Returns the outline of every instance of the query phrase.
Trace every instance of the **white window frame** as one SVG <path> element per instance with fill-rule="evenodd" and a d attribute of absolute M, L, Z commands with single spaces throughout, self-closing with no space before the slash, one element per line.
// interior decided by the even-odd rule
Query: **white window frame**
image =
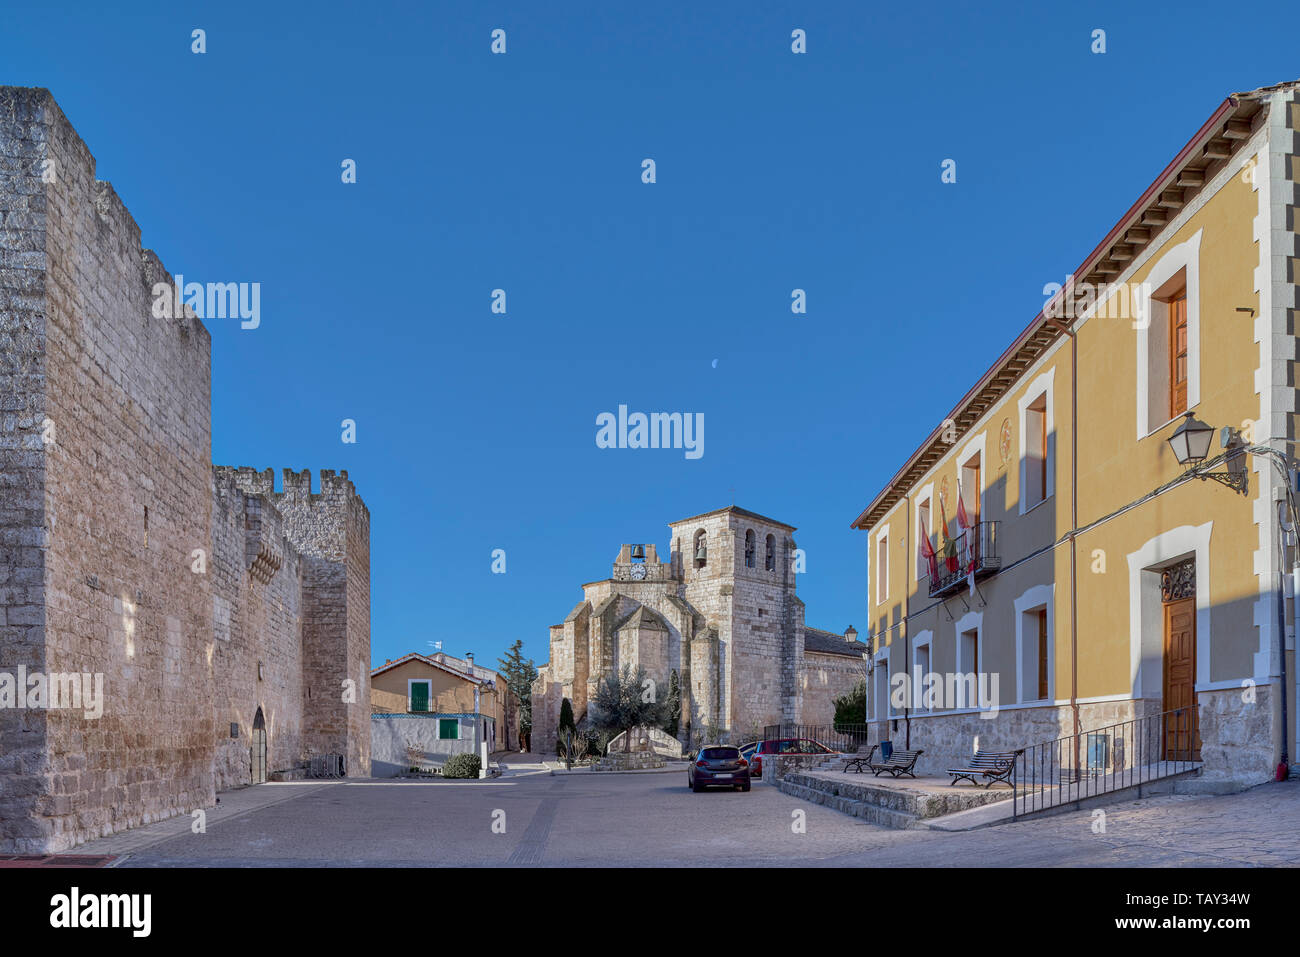
<path fill-rule="evenodd" d="M 927 579 L 929 574 L 928 567 L 923 569 L 920 549 L 923 537 L 921 529 L 921 522 L 920 509 L 923 502 L 930 505 L 930 526 L 926 530 L 925 536 L 933 536 L 935 532 L 934 521 L 935 509 L 934 504 L 933 481 L 921 487 L 914 496 L 913 515 L 914 540 L 917 544 L 915 559 L 917 563 L 917 582 Z"/>
<path fill-rule="evenodd" d="M 1013 602 L 1016 625 L 1016 654 L 1017 704 L 1050 703 L 1055 701 L 1055 583 L 1032 586 Z M 1045 699 L 1037 699 L 1037 670 L 1030 671 L 1026 666 L 1027 655 L 1032 641 L 1035 660 L 1037 655 L 1037 630 L 1030 634 L 1025 631 L 1025 619 L 1028 614 L 1044 607 L 1047 613 L 1047 661 L 1048 693 Z M 1028 690 L 1031 683 L 1036 696 L 1028 696 Z"/>
<path fill-rule="evenodd" d="M 890 703 L 890 680 L 893 676 L 889 673 L 890 645 L 882 645 L 873 655 L 874 672 L 872 676 L 873 683 L 871 688 L 872 708 L 872 721 L 891 719 L 893 715 Z M 885 689 L 882 706 L 881 696 L 878 692 L 879 684 L 879 669 L 883 666 L 885 670 Z"/>
<path fill-rule="evenodd" d="M 1054 377 L 1056 369 L 1054 365 L 1033 379 L 1017 403 L 1020 440 L 1019 457 L 1019 493 L 1018 513 L 1022 515 L 1055 497 L 1056 456 L 1056 427 L 1054 407 Z M 1027 505 L 1028 459 L 1026 416 L 1029 406 L 1045 395 L 1046 441 L 1048 446 L 1044 451 L 1044 467 L 1046 471 L 1046 497 L 1032 505 Z"/>
<path fill-rule="evenodd" d="M 434 713 L 433 708 L 432 679 L 428 678 L 407 678 L 407 713 Z M 412 708 L 413 703 L 412 688 L 414 684 L 423 684 L 427 686 L 428 690 L 428 698 L 429 710 L 426 712 L 414 712 Z"/>
<path fill-rule="evenodd" d="M 912 706 L 914 711 L 923 712 L 929 712 L 935 709 L 927 707 L 923 704 L 924 690 L 922 683 L 926 673 L 934 672 L 933 651 L 933 631 L 925 630 L 918 633 L 912 643 L 911 684 Z M 921 671 L 918 661 L 919 653 L 923 647 L 927 652 L 928 666 L 925 672 Z"/>
<path fill-rule="evenodd" d="M 1195 557 L 1196 581 L 1196 663 L 1195 691 L 1218 690 L 1217 683 L 1212 683 L 1212 654 L 1210 600 L 1210 544 L 1213 521 L 1198 526 L 1184 525 L 1157 535 L 1127 557 L 1129 576 L 1130 668 L 1133 679 L 1131 689 L 1132 697 L 1159 700 L 1163 694 L 1163 644 L 1164 632 L 1163 609 L 1158 590 L 1159 567 L 1188 555 Z M 1268 667 L 1256 655 L 1257 679 L 1269 680 L 1258 672 Z M 1241 687 L 1240 678 L 1225 681 L 1223 687 Z M 1148 576 L 1147 587 L 1143 587 L 1143 576 Z M 1276 615 L 1275 606 L 1269 614 Z"/>
<path fill-rule="evenodd" d="M 885 547 L 883 551 L 884 557 L 884 568 L 875 567 L 875 584 L 874 605 L 878 607 L 887 604 L 891 594 L 890 569 L 891 561 L 888 556 L 890 526 L 887 523 L 875 538 L 875 549 L 872 559 L 873 565 L 879 566 L 882 550 L 880 546 L 883 540 Z M 883 599 L 881 596 L 882 572 L 883 570 Z"/>
<path fill-rule="evenodd" d="M 1190 412 L 1198 405 L 1200 397 L 1199 250 L 1203 230 L 1198 230 L 1189 239 L 1168 249 L 1152 265 L 1137 294 L 1140 306 L 1133 324 L 1136 330 L 1136 438 L 1140 440 L 1162 430 L 1173 421 L 1165 412 L 1156 413 L 1150 408 L 1152 381 L 1152 360 L 1158 359 L 1168 366 L 1168 355 L 1153 357 L 1153 327 L 1159 336 L 1167 336 L 1168 308 L 1152 296 L 1181 270 L 1185 270 L 1187 313 L 1188 357 L 1187 408 Z"/>
<path fill-rule="evenodd" d="M 963 646 L 963 637 L 967 632 L 974 631 L 975 635 L 977 660 L 981 661 L 985 660 L 985 650 L 983 646 L 982 612 L 971 611 L 955 623 L 955 674 L 964 676 L 968 671 L 968 663 L 964 661 Z M 978 674 L 976 674 L 975 686 L 976 690 L 976 702 L 947 702 L 959 710 L 973 710 L 983 706 L 983 702 L 979 701 L 981 688 Z M 960 687 L 964 687 L 964 682 Z"/>
<path fill-rule="evenodd" d="M 981 488 L 977 491 L 978 513 L 982 517 L 985 512 L 984 488 L 987 484 L 987 473 L 988 459 L 985 453 L 986 441 L 986 432 L 981 431 L 978 435 L 972 438 L 963 445 L 955 459 L 956 463 L 955 470 L 958 490 L 961 486 L 960 482 L 966 464 L 974 455 L 978 454 L 980 459 Z M 957 503 L 953 503 L 954 512 L 952 516 L 955 520 Z"/>

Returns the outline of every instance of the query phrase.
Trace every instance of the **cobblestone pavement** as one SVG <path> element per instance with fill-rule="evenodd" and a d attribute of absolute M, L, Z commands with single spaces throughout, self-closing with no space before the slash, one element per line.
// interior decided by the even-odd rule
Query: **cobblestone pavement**
<path fill-rule="evenodd" d="M 1103 819 L 1086 810 L 960 833 L 885 830 L 757 784 L 750 793 L 723 791 L 692 794 L 678 775 L 544 775 L 466 782 L 350 781 L 247 789 L 222 798 L 229 811 L 208 816 L 206 834 L 191 833 L 188 817 L 82 845 L 76 854 L 121 853 L 117 866 L 340 866 L 483 865 L 530 866 L 779 865 L 844 866 L 1300 866 L 1300 839 L 1293 825 L 1300 817 L 1300 782 L 1272 784 L 1231 796 L 1162 796 L 1108 806 Z"/>

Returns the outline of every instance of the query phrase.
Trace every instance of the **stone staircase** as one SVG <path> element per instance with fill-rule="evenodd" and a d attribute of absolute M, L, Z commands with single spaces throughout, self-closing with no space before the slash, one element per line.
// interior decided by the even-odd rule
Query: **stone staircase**
<path fill-rule="evenodd" d="M 868 749 L 863 748 L 856 754 L 852 754 L 838 753 L 828 757 L 828 758 L 815 766 L 815 770 L 833 771 L 842 772 L 850 759 L 858 756 L 867 754 Z"/>
<path fill-rule="evenodd" d="M 822 805 L 871 823 L 895 829 L 906 829 L 914 827 L 919 817 L 914 801 L 909 801 L 906 792 L 896 791 L 863 783 L 847 781 L 842 784 L 830 784 L 804 773 L 790 772 L 785 775 L 780 785 L 780 791 L 809 802 Z"/>
<path fill-rule="evenodd" d="M 894 829 L 927 828 L 929 820 L 1009 799 L 1010 791 L 1006 789 L 957 789 L 942 786 L 942 781 L 927 781 L 914 784 L 887 778 L 878 779 L 866 774 L 843 774 L 844 756 L 837 756 L 816 769 L 789 769 L 784 773 L 779 785 L 781 791 L 808 802 L 822 805 L 870 823 Z"/>

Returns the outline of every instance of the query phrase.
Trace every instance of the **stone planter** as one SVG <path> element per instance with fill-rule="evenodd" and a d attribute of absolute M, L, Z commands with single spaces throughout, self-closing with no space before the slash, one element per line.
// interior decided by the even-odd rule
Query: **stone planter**
<path fill-rule="evenodd" d="M 604 757 L 594 766 L 594 770 L 640 770 L 666 767 L 665 759 L 652 751 L 635 751 L 628 753 L 619 751 L 610 753 Z"/>

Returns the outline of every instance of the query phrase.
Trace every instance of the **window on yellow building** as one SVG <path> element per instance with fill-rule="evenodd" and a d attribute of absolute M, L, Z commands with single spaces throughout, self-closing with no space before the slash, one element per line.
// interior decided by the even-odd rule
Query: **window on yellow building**
<path fill-rule="evenodd" d="M 1049 495 L 1049 426 L 1047 404 L 1047 394 L 1043 393 L 1031 402 L 1026 409 L 1022 425 L 1025 461 L 1023 497 L 1026 511 L 1046 500 Z"/>
<path fill-rule="evenodd" d="M 979 632 L 977 628 L 959 633 L 958 640 L 958 656 L 959 660 L 957 689 L 958 693 L 957 707 L 965 708 L 978 707 L 984 703 L 980 701 L 980 693 Z"/>
<path fill-rule="evenodd" d="M 1174 292 L 1167 301 L 1169 324 L 1169 418 L 1174 419 L 1188 410 L 1188 355 L 1189 349 L 1187 315 L 1187 295 L 1185 285 Z"/>
<path fill-rule="evenodd" d="M 967 517 L 972 524 L 978 523 L 980 519 L 981 491 L 981 455 L 977 452 L 962 465 L 961 472 L 961 495 Z"/>
<path fill-rule="evenodd" d="M 877 540 L 876 565 L 876 604 L 883 604 L 887 601 L 888 595 L 888 534 L 882 534 Z"/>
<path fill-rule="evenodd" d="M 431 687 L 431 682 L 427 680 L 413 680 L 408 683 L 409 693 L 409 711 L 415 713 L 421 713 L 430 711 Z"/>
<path fill-rule="evenodd" d="M 930 710 L 925 698 L 925 680 L 931 669 L 930 646 L 928 642 L 918 641 L 914 649 L 914 662 L 913 673 L 910 677 L 911 691 L 913 698 L 912 707 L 916 710 Z"/>
<path fill-rule="evenodd" d="M 873 717 L 877 719 L 883 719 L 889 715 L 891 710 L 889 701 L 890 687 L 890 675 L 888 651 L 884 649 L 875 660 L 874 669 L 874 686 L 872 692 Z"/>
<path fill-rule="evenodd" d="M 1048 698 L 1049 692 L 1048 669 L 1048 617 L 1046 608 L 1041 608 L 1034 613 L 1037 620 L 1037 641 L 1038 675 L 1037 696 L 1038 700 L 1044 700 Z"/>
<path fill-rule="evenodd" d="M 929 574 L 929 563 L 919 546 L 922 536 L 930 537 L 935 533 L 931 517 L 931 501 L 928 497 L 919 503 L 917 511 L 918 519 L 916 533 L 918 537 L 917 562 L 917 580 L 925 580 Z"/>
<path fill-rule="evenodd" d="M 1155 263 L 1142 288 L 1152 290 L 1139 299 L 1134 322 L 1137 350 L 1137 435 L 1139 439 L 1152 434 L 1197 405 L 1200 395 L 1199 354 L 1199 232 L 1191 239 L 1170 249 Z"/>

